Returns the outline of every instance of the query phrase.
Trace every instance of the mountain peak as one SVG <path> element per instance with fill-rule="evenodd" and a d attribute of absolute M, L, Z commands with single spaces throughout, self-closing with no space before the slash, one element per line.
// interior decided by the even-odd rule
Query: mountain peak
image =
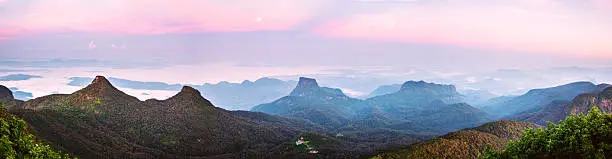
<path fill-rule="evenodd" d="M 112 84 L 103 76 L 96 76 L 92 82 L 91 84 L 94 85 L 104 85 L 109 86 Z"/>
<path fill-rule="evenodd" d="M 591 82 L 583 81 L 579 81 L 581 82 L 575 82 L 562 85 L 554 87 L 537 89 L 533 89 L 525 93 L 530 95 L 537 94 L 548 94 L 552 92 L 578 92 L 573 94 L 571 98 L 572 98 L 580 94 L 585 93 L 591 92 L 596 90 L 598 86 L 594 84 Z"/>
<path fill-rule="evenodd" d="M 315 92 L 319 91 L 320 89 L 319 85 L 318 84 L 315 79 L 303 77 L 300 77 L 297 85 L 293 91 L 291 92 L 290 96 L 304 96 L 313 94 L 317 94 Z"/>
<path fill-rule="evenodd" d="M 112 85 L 108 79 L 103 76 L 96 76 L 94 79 L 85 89 L 90 89 L 103 90 L 111 88 L 112 89 L 116 90 L 116 88 Z"/>
<path fill-rule="evenodd" d="M 96 76 L 93 81 L 89 85 L 82 89 L 76 92 L 76 94 L 85 95 L 84 97 L 89 98 L 96 97 L 100 97 L 121 96 L 129 96 L 116 88 L 103 76 Z"/>
<path fill-rule="evenodd" d="M 319 88 L 319 86 L 316 80 L 312 78 L 301 77 L 300 76 L 299 81 L 297 85 L 297 88 Z"/>
<path fill-rule="evenodd" d="M 213 106 L 213 104 L 202 96 L 200 92 L 196 89 L 192 87 L 188 86 L 183 86 L 183 87 L 179 93 L 169 98 L 168 100 L 173 101 L 177 101 L 189 103 L 190 102 L 196 102 L 193 104 L 200 105 Z"/>
<path fill-rule="evenodd" d="M 297 85 L 293 91 L 291 92 L 289 96 L 311 97 L 320 98 L 337 98 L 348 99 L 348 98 L 342 91 L 342 90 L 336 88 L 320 87 L 315 79 L 303 77 L 300 77 L 299 81 Z"/>
<path fill-rule="evenodd" d="M 12 91 L 10 91 L 10 89 L 2 85 L 0 85 L 0 99 L 14 99 L 14 97 Z"/>
<path fill-rule="evenodd" d="M 179 93 L 186 94 L 191 94 L 200 95 L 200 92 L 192 87 L 188 86 L 183 86 L 183 87 Z"/>
<path fill-rule="evenodd" d="M 452 85 L 445 85 L 432 83 L 428 83 L 423 81 L 407 81 L 401 86 L 400 91 L 420 90 L 427 89 L 432 90 L 436 90 L 441 92 L 452 93 L 456 93 L 456 87 Z"/>
<path fill-rule="evenodd" d="M 423 81 L 408 81 L 403 84 L 402 85 L 400 89 L 401 90 L 409 89 L 414 88 L 420 88 L 424 87 L 428 84 L 429 84 L 431 83 L 427 83 Z"/>

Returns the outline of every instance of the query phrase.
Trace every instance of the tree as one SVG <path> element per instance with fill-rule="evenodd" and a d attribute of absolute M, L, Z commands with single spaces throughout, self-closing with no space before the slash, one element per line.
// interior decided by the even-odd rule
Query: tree
<path fill-rule="evenodd" d="M 598 158 L 612 158 L 612 114 L 602 114 L 597 107 L 593 106 L 587 115 L 581 114 L 568 116 L 565 121 L 561 121 L 558 125 L 549 122 L 545 129 L 526 129 L 518 141 L 510 141 L 507 145 L 506 149 L 501 152 L 497 152 L 489 150 L 483 154 L 482 158 Z"/>
<path fill-rule="evenodd" d="M 24 120 L 18 118 L 8 113 L 7 112 L 2 103 L 0 103 L 0 158 L 5 158 L 10 159 L 21 158 L 44 159 L 66 159 L 70 158 L 69 155 L 54 150 L 48 145 L 42 143 L 36 140 L 34 136 L 28 131 L 27 124 Z"/>

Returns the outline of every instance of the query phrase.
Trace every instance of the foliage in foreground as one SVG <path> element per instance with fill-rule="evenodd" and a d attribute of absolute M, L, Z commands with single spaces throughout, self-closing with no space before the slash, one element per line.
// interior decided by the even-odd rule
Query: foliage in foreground
<path fill-rule="evenodd" d="M 544 129 L 528 129 L 523 133 L 518 141 L 513 141 L 509 142 L 505 150 L 498 152 L 490 150 L 484 152 L 482 158 L 575 158 L 612 158 L 612 114 L 602 114 L 597 107 L 593 106 L 587 115 L 580 114 L 575 116 L 569 115 L 565 121 L 561 121 L 558 125 L 551 123 Z"/>
<path fill-rule="evenodd" d="M 34 136 L 30 133 L 27 128 L 27 124 L 24 120 L 16 118 L 12 115 L 7 113 L 1 102 L 0 105 L 0 158 L 12 159 L 19 158 L 54 159 L 67 159 L 70 157 L 68 155 L 54 150 L 48 145 L 43 144 L 35 140 Z"/>
<path fill-rule="evenodd" d="M 466 158 L 478 158 L 480 153 L 486 151 L 488 146 L 493 150 L 500 151 L 504 149 L 508 141 L 513 140 L 517 140 L 526 128 L 540 127 L 538 125 L 531 123 L 515 121 L 501 120 L 500 121 L 492 122 L 473 128 L 464 129 L 460 131 L 449 133 L 440 137 L 406 147 L 381 153 L 373 157 L 373 159 L 427 159 Z"/>

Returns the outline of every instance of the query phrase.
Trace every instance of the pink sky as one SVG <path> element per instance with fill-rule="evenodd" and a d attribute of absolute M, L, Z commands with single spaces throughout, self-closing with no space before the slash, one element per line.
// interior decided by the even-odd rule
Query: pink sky
<path fill-rule="evenodd" d="M 317 18 L 321 19 L 312 28 L 301 28 L 315 35 L 328 38 L 402 42 L 411 43 L 429 43 L 462 46 L 495 50 L 503 50 L 590 57 L 612 57 L 612 13 L 612 2 L 608 0 L 444 0 L 377 1 L 359 0 L 350 1 L 322 0 L 132 0 L 94 0 L 90 1 L 76 0 L 37 0 L 27 3 L 20 0 L 0 0 L 0 9 L 11 9 L 0 13 L 0 40 L 9 40 L 27 35 L 80 32 L 91 33 L 108 33 L 124 35 L 216 32 L 279 31 L 293 30 L 300 24 L 308 23 Z M 344 14 L 332 14 L 340 11 Z"/>

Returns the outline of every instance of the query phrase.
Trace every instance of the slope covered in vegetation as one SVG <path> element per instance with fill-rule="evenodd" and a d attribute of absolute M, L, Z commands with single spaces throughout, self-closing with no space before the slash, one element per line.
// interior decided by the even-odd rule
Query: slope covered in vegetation
<path fill-rule="evenodd" d="M 587 115 L 581 114 L 568 116 L 565 121 L 562 121 L 558 124 L 549 123 L 545 129 L 527 129 L 521 136 L 519 140 L 509 142 L 505 150 L 499 152 L 490 150 L 484 154 L 484 158 L 577 158 L 612 158 L 612 114 L 601 113 L 598 107 L 593 106 Z"/>
<path fill-rule="evenodd" d="M 401 159 L 408 158 L 413 159 L 448 158 L 477 158 L 481 152 L 487 151 L 488 146 L 495 150 L 502 150 L 507 142 L 513 139 L 517 139 L 523 130 L 527 128 L 539 127 L 535 124 L 524 122 L 511 121 L 501 120 L 503 121 L 492 122 L 473 128 L 466 129 L 459 131 L 450 133 L 441 137 L 424 142 L 415 144 L 403 149 L 395 150 L 380 154 L 374 157 L 376 159 Z"/>
<path fill-rule="evenodd" d="M 7 112 L 2 103 L 0 103 L 0 158 L 14 159 L 15 158 L 35 158 L 56 159 L 60 159 L 69 158 L 68 154 L 57 151 L 53 149 L 49 146 L 37 140 L 35 136 L 28 131 L 27 123 L 23 120 L 15 117 Z"/>

